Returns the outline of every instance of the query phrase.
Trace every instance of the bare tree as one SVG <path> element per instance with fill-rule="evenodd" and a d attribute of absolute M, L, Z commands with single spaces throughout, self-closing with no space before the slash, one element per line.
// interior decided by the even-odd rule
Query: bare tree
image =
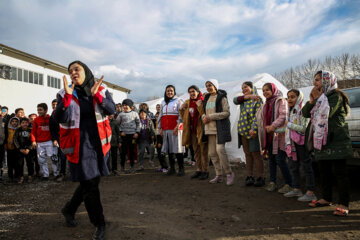
<path fill-rule="evenodd" d="M 321 67 L 324 71 L 325 70 L 332 72 L 335 72 L 336 70 L 336 63 L 335 59 L 331 56 L 326 56 L 323 62 L 321 62 Z"/>
<path fill-rule="evenodd" d="M 338 72 L 338 80 L 341 81 L 345 81 L 349 79 L 350 77 L 350 57 L 349 53 L 344 53 L 340 56 L 337 56 L 336 59 L 337 66 Z M 346 86 L 346 81 L 344 86 L 345 88 Z"/>
<path fill-rule="evenodd" d="M 313 81 L 314 75 L 319 69 L 320 65 L 320 63 L 318 59 L 308 59 L 308 61 L 304 64 L 301 67 L 301 78 L 304 83 L 306 86 L 310 86 L 311 85 Z"/>

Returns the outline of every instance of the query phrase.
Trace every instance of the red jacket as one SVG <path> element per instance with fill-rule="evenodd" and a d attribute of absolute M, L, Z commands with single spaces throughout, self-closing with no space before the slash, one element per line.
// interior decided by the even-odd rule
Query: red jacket
<path fill-rule="evenodd" d="M 31 134 L 31 142 L 44 142 L 52 140 L 51 134 L 50 131 L 49 122 L 50 116 L 48 115 L 44 116 L 46 117 L 39 116 L 34 120 L 32 129 Z"/>
<path fill-rule="evenodd" d="M 63 98 L 64 106 L 68 105 L 67 107 L 71 114 L 71 120 L 67 123 L 60 123 L 60 147 L 62 151 L 67 157 L 68 161 L 77 164 L 79 161 L 80 137 L 80 107 L 76 96 L 72 95 L 70 96 L 71 98 L 67 100 L 65 96 L 65 91 L 63 88 L 58 94 Z M 96 98 L 93 98 L 93 102 L 97 123 L 98 130 L 104 156 L 108 153 L 111 147 L 111 139 L 112 133 L 110 123 L 108 117 L 104 114 L 102 109 L 99 105 L 105 96 L 106 89 L 102 86 L 100 86 Z"/>

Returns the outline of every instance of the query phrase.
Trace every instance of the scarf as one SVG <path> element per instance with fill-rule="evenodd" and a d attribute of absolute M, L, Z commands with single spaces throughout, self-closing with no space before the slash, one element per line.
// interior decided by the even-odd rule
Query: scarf
<path fill-rule="evenodd" d="M 190 99 L 189 109 L 190 121 L 191 133 L 196 133 L 198 120 L 199 116 L 199 111 L 198 113 L 196 102 L 199 100 L 204 101 L 204 98 L 201 92 L 200 91 L 196 99 Z"/>
<path fill-rule="evenodd" d="M 75 85 L 75 90 L 78 92 L 82 93 L 82 95 L 87 95 L 85 96 L 90 97 L 92 96 L 91 91 L 91 89 L 95 83 L 94 77 L 91 71 L 86 64 L 85 64 L 80 61 L 75 61 L 71 63 L 70 62 L 68 69 L 69 71 L 70 66 L 75 63 L 79 64 L 80 65 L 84 68 L 85 74 L 85 78 L 84 82 L 80 85 Z"/>
<path fill-rule="evenodd" d="M 317 100 L 315 105 L 311 111 L 311 119 L 313 131 L 313 139 L 314 149 L 321 150 L 323 145 L 326 145 L 327 140 L 328 128 L 328 120 L 330 109 L 329 103 L 328 101 L 327 94 L 334 90 L 338 87 L 337 82 L 336 76 L 332 73 L 327 71 L 322 71 L 322 89 L 323 93 Z"/>
<path fill-rule="evenodd" d="M 286 127 L 285 130 L 285 143 L 287 156 L 292 158 L 292 160 L 297 161 L 297 157 L 296 150 L 294 142 L 297 144 L 302 145 L 304 144 L 305 138 L 304 134 L 299 133 Z M 303 93 L 299 90 L 299 95 L 296 102 L 294 107 L 289 111 L 289 115 L 288 113 L 286 119 L 289 123 L 297 124 L 300 124 L 301 122 L 302 113 L 301 110 L 304 97 Z"/>
<path fill-rule="evenodd" d="M 266 99 L 266 100 L 263 112 L 264 116 L 264 129 L 266 126 L 270 126 L 272 122 L 274 119 L 273 113 L 275 105 L 276 99 L 282 96 L 281 92 L 279 91 L 274 83 L 271 83 L 273 95 L 268 99 Z M 265 130 L 264 149 L 266 149 L 271 145 L 273 138 L 273 134 L 268 134 L 266 130 Z"/>

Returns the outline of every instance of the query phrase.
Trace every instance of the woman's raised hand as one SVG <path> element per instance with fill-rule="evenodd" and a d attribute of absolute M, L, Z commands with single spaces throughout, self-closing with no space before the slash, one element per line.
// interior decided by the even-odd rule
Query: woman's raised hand
<path fill-rule="evenodd" d="M 93 97 L 96 93 L 97 93 L 99 88 L 102 83 L 104 77 L 103 75 L 97 83 L 95 80 L 95 83 L 91 89 L 91 93 Z"/>
<path fill-rule="evenodd" d="M 75 85 L 76 84 L 72 84 L 72 85 L 71 89 L 68 85 L 67 79 L 65 75 L 64 74 L 63 79 L 64 89 L 66 93 L 72 95 Z"/>

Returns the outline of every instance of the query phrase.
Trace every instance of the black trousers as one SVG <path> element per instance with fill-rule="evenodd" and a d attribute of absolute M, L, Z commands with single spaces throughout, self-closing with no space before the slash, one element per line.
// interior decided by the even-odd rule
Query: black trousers
<path fill-rule="evenodd" d="M 111 167 L 111 169 L 112 171 L 117 170 L 117 166 L 118 150 L 118 146 L 111 146 L 111 164 L 112 162 Z"/>
<path fill-rule="evenodd" d="M 133 167 L 134 165 L 135 153 L 136 139 L 133 139 L 133 134 L 127 134 L 123 137 L 122 137 L 121 156 L 121 166 L 124 170 L 125 165 L 126 155 L 129 150 L 130 166 Z"/>
<path fill-rule="evenodd" d="M 169 159 L 169 163 L 171 168 L 175 169 L 175 157 L 176 157 L 178 164 L 179 169 L 184 169 L 184 158 L 183 153 L 179 153 L 175 154 L 173 153 L 169 153 L 168 155 Z"/>
<path fill-rule="evenodd" d="M 97 227 L 100 226 L 105 226 L 105 221 L 103 213 L 103 209 L 100 198 L 100 193 L 99 189 L 100 177 L 98 177 L 93 179 L 79 182 L 80 184 L 75 191 L 70 201 L 66 203 L 65 207 L 65 211 L 73 215 L 75 215 L 76 212 L 81 203 L 84 201 L 85 207 L 88 213 L 89 218 L 92 224 Z"/>
<path fill-rule="evenodd" d="M 67 158 L 65 154 L 64 154 L 60 148 L 58 148 L 58 158 L 60 161 L 60 171 L 59 173 L 63 175 L 66 175 L 66 166 Z"/>
<path fill-rule="evenodd" d="M 348 207 L 350 199 L 349 186 L 349 181 L 347 169 L 346 160 L 343 159 L 339 160 L 319 160 L 319 166 L 321 181 L 321 190 L 323 199 L 329 202 L 332 202 L 332 193 L 334 182 L 334 178 L 336 179 L 338 192 L 339 204 L 343 205 Z"/>
<path fill-rule="evenodd" d="M 15 177 L 19 177 L 16 174 L 15 170 L 16 168 L 16 162 L 18 157 L 17 150 L 7 150 L 7 162 L 8 172 L 8 176 L 11 180 Z"/>
<path fill-rule="evenodd" d="M 18 154 L 18 158 L 15 164 L 15 175 L 22 177 L 24 176 L 24 160 L 25 158 L 27 168 L 28 170 L 28 176 L 33 176 L 34 172 L 34 158 L 35 156 L 29 152 L 27 155 L 24 154 L 19 151 Z"/>

